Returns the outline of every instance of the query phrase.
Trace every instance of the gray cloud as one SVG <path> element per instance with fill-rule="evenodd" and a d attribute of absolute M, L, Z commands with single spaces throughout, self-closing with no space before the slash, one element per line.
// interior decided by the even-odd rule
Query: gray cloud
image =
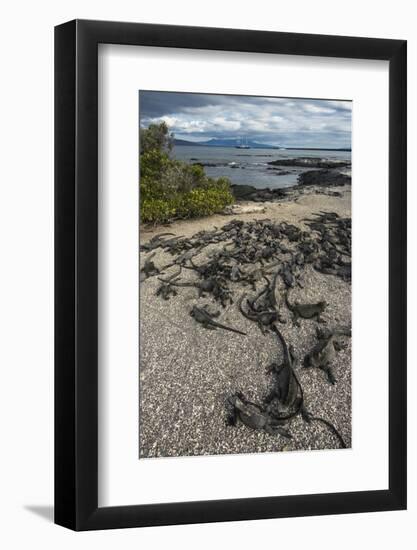
<path fill-rule="evenodd" d="M 140 126 L 164 120 L 177 137 L 195 141 L 201 141 L 213 138 L 235 138 L 239 136 L 265 143 L 287 146 L 336 147 L 351 147 L 351 102 L 347 101 L 220 95 L 167 92 L 140 91 Z"/>

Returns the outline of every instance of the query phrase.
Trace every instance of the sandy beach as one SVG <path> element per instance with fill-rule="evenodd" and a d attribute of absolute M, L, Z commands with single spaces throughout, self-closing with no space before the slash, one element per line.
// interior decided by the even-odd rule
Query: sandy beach
<path fill-rule="evenodd" d="M 335 188 L 314 186 L 299 189 L 295 188 L 289 191 L 284 199 L 271 202 L 265 202 L 239 201 L 239 205 L 250 207 L 264 207 L 264 213 L 258 212 L 232 215 L 218 214 L 198 219 L 178 220 L 171 224 L 154 226 L 142 225 L 140 229 L 140 243 L 145 242 L 163 231 L 167 231 L 188 237 L 202 230 L 210 230 L 216 227 L 220 227 L 232 219 L 239 219 L 247 221 L 264 218 L 269 218 L 279 221 L 284 221 L 298 225 L 304 229 L 308 229 L 301 220 L 312 213 L 322 210 L 335 212 L 342 217 L 351 217 L 351 185 L 336 188 L 341 197 L 328 195 L 335 192 Z"/>
<path fill-rule="evenodd" d="M 160 282 L 156 276 L 141 281 L 140 291 L 140 458 L 156 457 L 248 453 L 340 448 L 340 443 L 333 433 L 320 423 L 306 423 L 299 414 L 288 423 L 291 439 L 249 428 L 241 423 L 236 426 L 227 426 L 225 407 L 226 398 L 238 391 L 254 402 L 260 401 L 272 384 L 265 368 L 273 362 L 282 360 L 282 350 L 274 333 L 262 334 L 257 325 L 243 317 L 238 308 L 237 298 L 248 289 L 238 282 L 233 287 L 235 302 L 222 309 L 210 296 L 199 297 L 196 288 L 185 287 L 167 301 L 156 295 Z M 289 310 L 283 305 L 281 309 L 285 322 L 281 330 L 288 343 L 294 347 L 296 358 L 294 369 L 304 390 L 304 400 L 310 412 L 331 422 L 343 437 L 347 447 L 351 447 L 351 341 L 347 339 L 346 346 L 335 354 L 333 367 L 336 383 L 330 385 L 321 369 L 302 367 L 303 358 L 316 342 L 316 322 L 304 318 L 297 327 L 293 324 Z M 190 237 L 200 231 L 219 228 L 234 219 L 246 221 L 269 219 L 277 223 L 288 222 L 306 231 L 312 231 L 303 220 L 318 211 L 333 212 L 344 218 L 351 218 L 351 186 L 336 187 L 311 186 L 288 192 L 284 198 L 271 202 L 240 201 L 240 205 L 259 210 L 251 213 L 227 215 L 220 214 L 200 219 L 177 221 L 169 225 L 154 227 L 142 226 L 139 239 L 143 244 L 164 231 L 179 236 Z M 323 315 L 326 328 L 351 324 L 351 284 L 339 277 L 319 272 L 307 264 L 302 271 L 302 285 L 291 288 L 291 299 L 311 303 L 325 300 L 329 303 Z M 207 330 L 190 316 L 192 305 L 214 305 L 220 312 L 219 322 L 245 332 L 246 336 L 220 330 Z M 152 260 L 159 269 L 173 261 L 172 256 L 158 247 Z M 195 272 L 184 269 L 181 275 L 183 281 L 195 281 Z M 212 254 L 218 245 L 210 245 L 201 254 Z M 280 280 L 275 291 L 280 297 L 285 288 Z M 164 272 L 167 277 L 176 270 L 175 265 Z M 141 252 L 141 267 L 148 254 Z"/>

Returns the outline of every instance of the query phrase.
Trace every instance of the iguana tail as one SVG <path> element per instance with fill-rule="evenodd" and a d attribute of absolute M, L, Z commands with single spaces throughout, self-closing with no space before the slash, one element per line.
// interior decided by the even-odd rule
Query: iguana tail
<path fill-rule="evenodd" d="M 152 238 L 150 242 L 153 242 L 159 239 L 164 236 L 174 236 L 175 234 L 171 232 L 164 232 L 166 233 L 161 233 L 156 235 L 153 237 Z"/>
<path fill-rule="evenodd" d="M 287 308 L 291 311 L 293 311 L 293 305 L 290 303 L 289 298 L 289 290 L 288 288 L 285 294 L 285 302 L 287 306 Z"/>
<path fill-rule="evenodd" d="M 239 300 L 238 305 L 240 311 L 243 316 L 249 320 L 253 321 L 256 320 L 256 319 L 252 317 L 247 313 L 244 310 L 242 305 L 243 299 L 244 299 L 246 295 L 244 294 L 243 293 Z"/>
<path fill-rule="evenodd" d="M 281 272 L 277 271 L 274 276 L 273 280 L 272 281 L 272 288 L 271 288 L 274 304 L 275 307 L 278 307 L 278 303 L 276 299 L 276 286 L 278 277 L 280 273 Z"/>
<path fill-rule="evenodd" d="M 249 303 L 252 309 L 254 309 L 254 307 L 259 298 L 265 294 L 266 293 L 267 293 L 270 287 L 270 283 L 266 276 L 264 274 L 263 277 L 266 281 L 267 282 L 267 286 L 264 288 L 251 300 L 248 299 L 248 303 Z"/>
<path fill-rule="evenodd" d="M 333 433 L 337 438 L 338 439 L 341 446 L 341 448 L 347 448 L 347 446 L 343 439 L 341 435 L 332 423 L 324 419 L 319 417 L 315 417 L 310 415 L 310 421 L 315 421 L 320 422 L 326 425 Z"/>
<path fill-rule="evenodd" d="M 277 335 L 283 347 L 285 356 L 289 356 L 289 351 L 288 346 L 281 332 L 278 328 L 275 323 L 272 323 L 272 327 L 274 331 Z"/>
<path fill-rule="evenodd" d="M 230 327 L 223 325 L 222 324 L 212 320 L 211 323 L 212 325 L 225 330 L 229 331 L 246 336 L 247 335 L 246 333 Z"/>
<path fill-rule="evenodd" d="M 182 270 L 182 266 L 179 266 L 179 271 L 166 277 L 167 278 L 158 277 L 158 281 L 159 280 L 166 283 L 173 281 L 178 277 L 180 276 Z M 163 268 L 164 269 L 167 267 Z M 174 284 L 173 282 L 172 284 Z"/>
<path fill-rule="evenodd" d="M 197 266 L 193 261 L 191 257 L 189 260 L 189 261 L 192 267 L 187 269 L 193 269 L 197 271 L 198 273 L 200 269 L 200 266 Z M 183 266 L 186 267 L 188 266 Z"/>

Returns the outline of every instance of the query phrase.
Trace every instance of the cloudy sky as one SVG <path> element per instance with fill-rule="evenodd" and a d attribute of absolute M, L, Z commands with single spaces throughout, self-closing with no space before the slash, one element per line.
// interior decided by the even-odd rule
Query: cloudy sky
<path fill-rule="evenodd" d="M 193 141 L 203 141 L 213 138 L 245 138 L 263 143 L 284 146 L 346 148 L 351 147 L 351 102 L 345 101 L 243 96 L 198 94 L 171 92 L 140 91 L 140 125 L 145 127 L 154 122 L 165 121 L 177 138 Z"/>

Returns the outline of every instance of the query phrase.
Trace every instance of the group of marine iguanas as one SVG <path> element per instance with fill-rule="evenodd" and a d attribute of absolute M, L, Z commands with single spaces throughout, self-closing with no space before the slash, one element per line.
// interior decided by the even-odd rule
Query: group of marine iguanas
<path fill-rule="evenodd" d="M 223 308 L 234 302 L 233 284 L 238 283 L 248 286 L 256 294 L 250 298 L 245 292 L 238 299 L 238 307 L 244 317 L 256 323 L 263 335 L 269 331 L 275 333 L 283 350 L 284 362 L 271 364 L 266 371 L 274 376 L 274 387 L 261 404 L 251 402 L 238 392 L 227 399 L 227 423 L 235 426 L 238 420 L 250 428 L 292 438 L 286 426 L 289 421 L 300 414 L 304 422 L 321 422 L 335 435 L 341 447 L 346 447 L 344 440 L 333 424 L 308 412 L 305 405 L 302 387 L 294 369 L 295 357 L 293 348 L 288 346 L 278 325 L 286 322 L 280 311 L 283 302 L 292 314 L 294 325 L 299 326 L 301 318 L 317 321 L 317 343 L 304 358 L 303 366 L 321 369 L 331 385 L 336 382 L 331 366 L 336 352 L 343 348 L 345 337 L 351 334 L 350 327 L 337 327 L 332 330 L 321 328 L 323 320 L 321 315 L 328 305 L 324 300 L 316 303 L 299 303 L 290 299 L 290 290 L 297 285 L 303 287 L 302 270 L 307 264 L 323 274 L 331 274 L 351 282 L 351 218 L 342 218 L 333 212 L 319 212 L 311 219 L 302 220 L 311 231 L 305 231 L 287 222 L 276 223 L 268 219 L 246 222 L 234 219 L 219 229 L 201 231 L 190 238 L 163 233 L 141 245 L 141 251 L 148 254 L 141 270 L 141 281 L 157 275 L 160 284 L 155 294 L 166 300 L 177 295 L 180 287 L 194 287 L 200 298 L 210 294 Z M 200 307 L 194 304 L 189 314 L 206 329 L 222 329 L 242 335 L 247 333 L 217 322 L 220 311 L 212 311 L 208 305 Z M 172 255 L 175 259 L 159 269 L 153 260 L 158 248 Z M 197 279 L 192 281 L 180 279 L 183 268 L 197 273 Z M 197 264 L 197 257 L 210 245 L 217 245 L 215 250 L 205 255 L 205 262 Z M 285 299 L 277 300 L 277 283 L 280 277 L 284 288 Z M 174 272 L 164 277 L 159 276 L 174 267 Z M 263 280 L 265 284 L 257 293 L 257 285 Z"/>

